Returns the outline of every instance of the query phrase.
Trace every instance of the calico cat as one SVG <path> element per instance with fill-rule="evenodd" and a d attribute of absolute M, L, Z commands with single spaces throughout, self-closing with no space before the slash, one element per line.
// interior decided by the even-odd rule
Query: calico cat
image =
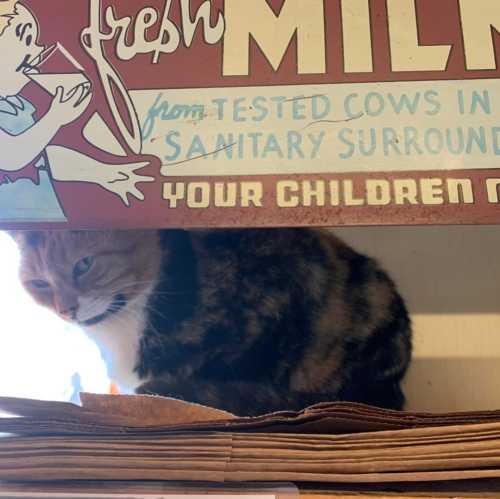
<path fill-rule="evenodd" d="M 251 230 L 177 231 L 58 231 L 14 233 L 23 254 L 20 274 L 23 284 L 37 302 L 52 309 L 62 317 L 83 327 L 107 356 L 111 377 L 123 387 L 133 387 L 137 392 L 166 395 L 226 410 L 238 415 L 247 416 L 282 410 L 297 410 L 322 401 L 354 401 L 400 410 L 405 402 L 400 383 L 407 369 L 411 354 L 411 326 L 406 307 L 390 278 L 370 259 L 357 253 L 328 232 L 314 229 L 260 229 Z"/>

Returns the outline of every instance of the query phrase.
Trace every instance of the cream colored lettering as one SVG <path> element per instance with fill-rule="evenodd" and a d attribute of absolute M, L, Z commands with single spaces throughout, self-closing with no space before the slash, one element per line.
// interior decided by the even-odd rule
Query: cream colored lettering
<path fill-rule="evenodd" d="M 367 205 L 380 206 L 389 205 L 391 202 L 391 196 L 390 183 L 385 180 L 366 180 Z"/>
<path fill-rule="evenodd" d="M 263 207 L 263 184 L 260 182 L 241 182 L 241 206 L 244 207 Z"/>
<path fill-rule="evenodd" d="M 395 202 L 398 205 L 403 205 L 407 204 L 412 205 L 419 205 L 418 197 L 418 193 L 417 182 L 413 179 L 396 179 L 393 184 L 394 188 L 394 192 Z"/>
<path fill-rule="evenodd" d="M 354 184 L 352 180 L 344 180 L 343 183 L 344 205 L 349 206 L 362 206 L 365 204 L 365 200 L 361 198 L 356 198 L 354 194 Z"/>
<path fill-rule="evenodd" d="M 436 178 L 430 178 L 428 179 L 421 179 L 420 184 L 422 203 L 426 205 L 441 205 L 445 203 L 443 192 L 443 183 L 442 179 Z"/>
<path fill-rule="evenodd" d="M 235 207 L 237 204 L 237 183 L 215 183 L 214 189 L 215 205 L 217 207 Z"/>
<path fill-rule="evenodd" d="M 335 180 L 329 182 L 330 200 L 330 205 L 335 206 L 339 206 L 340 204 L 340 192 L 339 181 Z"/>
<path fill-rule="evenodd" d="M 225 24 L 223 14 L 219 12 L 216 23 L 213 27 L 210 22 L 211 10 L 210 0 L 205 1 L 199 6 L 193 20 L 190 13 L 190 0 L 180 0 L 181 14 L 181 30 L 170 18 L 172 0 L 166 0 L 161 18 L 160 28 L 156 37 L 151 39 L 148 35 L 149 30 L 157 25 L 160 18 L 158 10 L 152 7 L 146 7 L 140 10 L 134 18 L 127 16 L 117 19 L 113 5 L 105 9 L 106 23 L 110 30 L 110 39 L 116 38 L 116 55 L 123 60 L 129 60 L 139 54 L 153 53 L 153 64 L 158 63 L 161 55 L 171 53 L 178 49 L 182 40 L 187 48 L 191 46 L 197 27 L 201 24 L 205 43 L 214 44 L 220 41 L 224 33 Z"/>
<path fill-rule="evenodd" d="M 392 70 L 396 72 L 407 71 L 444 71 L 446 68 L 451 49 L 451 45 L 423 46 L 419 44 L 418 29 L 415 0 L 387 0 Z"/>
<path fill-rule="evenodd" d="M 492 30 L 500 30 L 500 2 L 497 0 L 460 0 L 461 21 L 463 32 L 464 45 L 466 64 L 467 70 L 479 70 L 496 69 L 495 49 L 494 44 Z"/>
<path fill-rule="evenodd" d="M 303 205 L 307 207 L 314 206 L 325 206 L 325 182 L 320 180 L 321 181 L 305 181 L 302 188 L 303 192 Z"/>
<path fill-rule="evenodd" d="M 169 204 L 169 208 L 177 208 L 179 201 L 184 200 L 185 196 L 185 183 L 165 183 L 163 186 L 163 197 Z"/>
<path fill-rule="evenodd" d="M 222 12 L 218 13 L 216 25 L 212 26 L 210 20 L 212 12 L 212 8 L 210 0 L 206 0 L 199 6 L 193 20 L 190 14 L 190 0 L 181 0 L 181 11 L 184 43 L 189 48 L 191 45 L 198 25 L 201 23 L 205 43 L 213 45 L 219 42 L 223 38 L 225 27 L 225 22 Z"/>
<path fill-rule="evenodd" d="M 146 36 L 148 29 L 156 25 L 159 18 L 157 10 L 151 7 L 144 8 L 136 15 L 135 22 L 131 16 L 116 19 L 114 12 L 114 7 L 111 6 L 106 9 L 106 23 L 115 34 L 116 38 L 116 55 L 122 60 L 130 60 L 139 54 L 153 54 L 153 63 L 158 63 L 161 53 L 170 53 L 176 50 L 180 43 L 180 35 L 176 26 L 168 17 L 172 0 L 167 0 L 160 31 L 159 37 L 154 40 L 147 41 Z M 130 33 L 132 24 L 134 25 L 133 36 Z M 127 43 L 132 38 L 134 43 Z"/>
<path fill-rule="evenodd" d="M 277 203 L 278 207 L 283 208 L 291 208 L 299 206 L 300 200 L 298 193 L 299 193 L 299 183 L 295 181 L 279 181 L 277 184 Z"/>
<path fill-rule="evenodd" d="M 210 205 L 211 188 L 210 183 L 202 182 L 193 182 L 188 184 L 187 195 L 187 207 L 195 209 L 204 209 L 209 207 Z"/>
<path fill-rule="evenodd" d="M 147 32 L 156 25 L 160 17 L 157 10 L 151 7 L 146 7 L 138 12 L 134 20 L 130 15 L 118 19 L 112 6 L 107 7 L 104 17 L 107 25 L 103 25 L 101 0 L 90 0 L 90 25 L 82 30 L 81 39 L 83 47 L 96 64 L 107 102 L 122 136 L 126 143 L 135 154 L 141 153 L 142 145 L 140 125 L 134 105 L 120 76 L 106 58 L 104 43 L 115 39 L 115 53 L 121 60 L 130 60 L 138 54 L 151 53 L 153 57 L 152 63 L 158 63 L 161 54 L 174 52 L 181 44 L 181 34 L 178 28 L 169 18 L 172 0 L 167 0 L 164 7 L 160 29 L 157 38 L 150 40 Z M 186 47 L 191 45 L 197 26 L 202 23 L 205 43 L 214 44 L 220 41 L 224 32 L 224 17 L 220 11 L 217 17 L 217 22 L 213 27 L 210 23 L 211 3 L 207 0 L 202 3 L 197 10 L 193 20 L 190 14 L 190 0 L 181 0 L 182 38 Z M 117 101 L 124 101 L 127 113 L 125 117 L 120 113 Z M 133 28 L 133 36 L 130 35 Z"/>
<path fill-rule="evenodd" d="M 448 179 L 447 182 L 448 194 L 449 202 L 453 204 L 474 204 L 474 195 L 472 183 L 471 179 Z"/>
<path fill-rule="evenodd" d="M 365 73 L 373 72 L 373 63 L 369 0 L 342 0 L 343 52 L 344 50 L 344 69 L 346 73 Z"/>
<path fill-rule="evenodd" d="M 492 178 L 494 179 L 487 179 L 486 183 L 487 189 L 488 202 L 491 203 L 496 204 L 500 203 L 499 195 L 500 179 L 496 178 Z"/>
<path fill-rule="evenodd" d="M 194 182 L 184 183 L 180 182 L 176 183 L 166 182 L 163 186 L 163 199 L 167 201 L 169 208 L 179 208 L 182 204 L 192 209 L 204 209 L 214 206 L 217 208 L 232 208 L 239 206 L 246 208 L 251 207 L 263 207 L 263 184 L 260 182 L 217 182 L 213 184 L 206 182 Z"/>
<path fill-rule="evenodd" d="M 274 70 L 278 70 L 293 37 L 297 37 L 297 66 L 298 74 L 321 74 L 326 72 L 326 47 L 324 5 L 324 0 L 286 0 L 278 16 L 272 10 L 266 0 L 225 0 L 225 7 L 226 31 L 224 37 L 224 48 L 223 75 L 227 76 L 236 75 L 250 75 L 250 42 L 252 38 L 258 45 Z"/>

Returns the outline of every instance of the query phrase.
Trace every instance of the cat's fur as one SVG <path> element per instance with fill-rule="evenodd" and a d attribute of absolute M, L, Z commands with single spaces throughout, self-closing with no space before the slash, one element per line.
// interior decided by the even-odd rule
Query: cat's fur
<path fill-rule="evenodd" d="M 299 409 L 317 402 L 334 400 L 357 401 L 400 410 L 405 400 L 399 384 L 411 359 L 411 329 L 407 310 L 393 283 L 374 261 L 355 252 L 328 232 L 309 229 L 267 229 L 262 230 L 89 232 L 46 232 L 16 233 L 22 252 L 21 279 L 38 302 L 53 309 L 63 317 L 81 324 L 109 356 L 112 377 L 124 384 L 141 384 L 137 392 L 163 394 L 224 409 L 240 415 L 251 415 L 285 409 Z"/>

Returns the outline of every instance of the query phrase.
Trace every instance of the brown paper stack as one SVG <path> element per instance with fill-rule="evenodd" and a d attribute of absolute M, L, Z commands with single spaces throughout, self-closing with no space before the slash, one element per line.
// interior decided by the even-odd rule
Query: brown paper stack
<path fill-rule="evenodd" d="M 321 404 L 297 413 L 283 412 L 252 418 L 238 418 L 220 411 L 170 399 L 149 397 L 97 396 L 82 395 L 82 408 L 71 404 L 0 398 L 0 409 L 18 416 L 0 419 L 0 432 L 14 435 L 0 439 L 0 480 L 38 481 L 57 480 L 167 480 L 232 482 L 245 481 L 270 481 L 368 483 L 456 480 L 475 478 L 500 477 L 500 412 L 487 412 L 435 415 L 386 411 L 356 404 L 339 403 Z"/>

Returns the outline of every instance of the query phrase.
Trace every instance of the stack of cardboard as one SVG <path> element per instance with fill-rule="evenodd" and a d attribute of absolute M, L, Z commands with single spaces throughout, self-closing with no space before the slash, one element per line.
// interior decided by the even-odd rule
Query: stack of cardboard
<path fill-rule="evenodd" d="M 457 480 L 500 477 L 500 412 L 488 412 L 440 415 L 400 413 L 347 403 L 320 404 L 300 412 L 282 412 L 254 418 L 240 418 L 212 409 L 164 398 L 82 395 L 83 407 L 67 404 L 0 398 L 0 409 L 17 416 L 0 419 L 0 432 L 12 435 L 0 439 L 0 480 L 33 481 L 64 480 L 166 480 L 234 482 L 245 481 L 278 481 L 336 483 L 376 483 Z"/>

